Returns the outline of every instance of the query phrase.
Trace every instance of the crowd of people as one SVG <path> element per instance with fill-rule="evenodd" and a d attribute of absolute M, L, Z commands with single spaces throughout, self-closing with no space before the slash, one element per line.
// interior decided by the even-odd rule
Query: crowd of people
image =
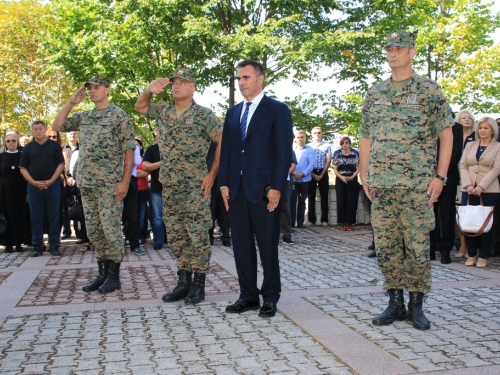
<path fill-rule="evenodd" d="M 359 152 L 352 147 L 351 137 L 342 137 L 337 151 L 324 141 L 321 127 L 313 127 L 309 144 L 306 132 L 297 130 L 294 138 L 291 112 L 286 105 L 263 94 L 265 70 L 260 61 L 242 60 L 236 67 L 238 86 L 244 101 L 228 109 L 223 122 L 212 111 L 193 102 L 197 75 L 184 68 L 177 68 L 169 78 L 162 77 L 150 82 L 137 99 L 135 110 L 158 124 L 155 143 L 145 151 L 142 139 L 136 136 L 129 115 L 109 101 L 111 80 L 96 73 L 72 95 L 48 128 L 42 120 L 31 123 L 31 141 L 20 138 L 16 131 L 6 131 L 4 152 L 0 154 L 0 210 L 8 224 L 0 240 L 6 252 L 23 251 L 22 244 L 34 247 L 31 256 L 37 257 L 47 250 L 43 235 L 48 233 L 48 250 L 52 256 L 61 256 L 60 241 L 76 234 L 83 251 L 94 248 L 98 275 L 81 289 L 86 292 L 110 293 L 120 289 L 120 270 L 126 244 L 134 254 L 145 254 L 141 248 L 151 226 L 155 250 L 160 250 L 167 239 L 177 264 L 177 284 L 162 297 L 165 302 L 183 301 L 191 305 L 205 300 L 205 284 L 211 257 L 215 223 L 219 223 L 221 244 L 233 247 L 240 288 L 239 299 L 226 307 L 226 314 L 258 309 L 260 317 L 274 317 L 281 292 L 278 246 L 281 231 L 283 244 L 293 244 L 291 228 L 316 225 L 316 188 L 321 198 L 320 226 L 329 226 L 329 169 L 333 166 L 337 204 L 337 223 L 342 231 L 352 231 L 356 220 L 358 198 L 361 187 L 371 203 L 371 217 L 376 253 L 389 299 L 387 310 L 372 319 L 373 325 L 387 325 L 398 319 L 408 319 L 416 329 L 428 330 L 431 326 L 422 309 L 425 296 L 431 289 L 430 261 L 439 250 L 442 263 L 451 263 L 450 252 L 454 244 L 459 243 L 457 257 L 468 256 L 465 266 L 485 267 L 494 247 L 500 244 L 500 220 L 494 220 L 494 229 L 473 238 L 457 231 L 454 208 L 459 185 L 461 204 L 500 206 L 500 145 L 498 141 L 498 121 L 486 116 L 477 121 L 469 110 L 463 110 L 453 119 L 450 107 L 436 83 L 415 73 L 411 65 L 416 53 L 414 34 L 398 29 L 387 36 L 386 53 L 392 76 L 369 89 L 363 105 Z M 174 105 L 151 99 L 165 91 L 170 84 Z M 72 112 L 88 95 L 95 108 L 82 112 Z M 257 286 L 257 249 L 264 273 L 262 286 Z M 404 302 L 404 288 L 409 292 L 408 311 Z M 67 144 L 62 145 L 61 132 L 67 133 Z M 310 206 L 306 222 L 306 199 Z"/>

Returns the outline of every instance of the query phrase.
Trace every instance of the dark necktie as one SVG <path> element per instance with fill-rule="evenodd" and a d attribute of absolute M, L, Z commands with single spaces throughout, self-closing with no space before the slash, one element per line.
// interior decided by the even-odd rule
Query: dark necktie
<path fill-rule="evenodd" d="M 249 108 L 252 103 L 247 101 L 245 110 L 241 119 L 240 128 L 242 141 L 244 141 L 246 137 L 247 120 L 248 118 Z"/>

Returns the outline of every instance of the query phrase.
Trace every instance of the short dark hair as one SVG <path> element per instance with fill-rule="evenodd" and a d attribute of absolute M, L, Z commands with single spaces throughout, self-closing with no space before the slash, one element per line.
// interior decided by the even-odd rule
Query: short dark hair
<path fill-rule="evenodd" d="M 42 125 L 46 128 L 47 127 L 45 123 L 43 121 L 39 120 L 36 120 L 32 122 L 31 127 L 31 128 L 35 125 L 41 124 Z"/>
<path fill-rule="evenodd" d="M 259 62 L 255 60 L 251 59 L 247 59 L 249 60 L 244 60 L 238 63 L 237 68 L 238 69 L 245 67 L 249 65 L 253 66 L 258 76 L 262 75 L 265 76 L 264 69 L 263 65 Z"/>

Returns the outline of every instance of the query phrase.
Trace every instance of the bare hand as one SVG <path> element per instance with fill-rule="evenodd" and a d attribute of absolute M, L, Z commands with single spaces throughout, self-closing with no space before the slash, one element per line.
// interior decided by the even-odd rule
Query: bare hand
<path fill-rule="evenodd" d="M 443 183 L 440 179 L 436 178 L 434 178 L 431 182 L 427 191 L 427 195 L 431 195 L 428 203 L 430 207 L 437 200 L 443 189 Z"/>
<path fill-rule="evenodd" d="M 70 97 L 69 101 L 73 106 L 76 105 L 77 105 L 82 102 L 86 95 L 86 87 L 84 86 L 80 88 Z"/>
<path fill-rule="evenodd" d="M 204 191 L 204 198 L 207 199 L 210 197 L 211 189 L 213 185 L 215 178 L 213 175 L 209 174 L 204 178 L 204 179 L 201 186 Z"/>
<path fill-rule="evenodd" d="M 271 189 L 268 192 L 268 196 L 269 202 L 267 206 L 267 209 L 270 211 L 268 212 L 273 212 L 276 208 L 278 206 L 281 195 L 281 193 L 279 190 Z"/>
<path fill-rule="evenodd" d="M 38 181 L 38 189 L 41 190 L 47 190 L 51 185 L 50 181 Z"/>
<path fill-rule="evenodd" d="M 468 194 L 469 195 L 473 195 L 474 193 L 474 189 L 472 185 L 468 185 L 466 189 L 466 190 Z"/>
<path fill-rule="evenodd" d="M 476 186 L 473 190 L 473 194 L 479 197 L 481 194 L 483 190 L 484 189 L 480 186 Z"/>
<path fill-rule="evenodd" d="M 322 176 L 321 175 L 317 175 L 313 173 L 311 173 L 312 178 L 316 181 L 319 182 L 322 178 Z"/>
<path fill-rule="evenodd" d="M 127 194 L 128 192 L 129 187 L 129 183 L 125 181 L 120 181 L 117 185 L 114 192 L 115 200 L 115 202 L 119 202 L 123 200 Z"/>
<path fill-rule="evenodd" d="M 363 186 L 363 189 L 367 197 L 370 201 L 372 201 L 371 194 L 371 187 L 365 183 L 361 186 Z"/>
<path fill-rule="evenodd" d="M 167 78 L 158 78 L 150 83 L 148 87 L 152 94 L 158 94 L 164 91 L 166 87 L 170 82 L 171 81 Z"/>
<path fill-rule="evenodd" d="M 227 211 L 229 211 L 229 201 L 230 197 L 229 188 L 227 187 L 223 187 L 221 190 L 221 194 L 223 199 L 226 210 Z"/>

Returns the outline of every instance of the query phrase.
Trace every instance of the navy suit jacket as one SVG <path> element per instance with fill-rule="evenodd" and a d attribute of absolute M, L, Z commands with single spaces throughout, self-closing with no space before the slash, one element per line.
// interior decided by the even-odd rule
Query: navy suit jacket
<path fill-rule="evenodd" d="M 240 184 L 240 178 L 243 182 L 245 194 L 248 201 L 265 206 L 263 195 L 267 186 L 283 192 L 292 157 L 293 129 L 291 114 L 289 109 L 285 104 L 264 95 L 256 109 L 247 128 L 245 141 L 241 140 L 240 124 L 243 102 L 228 109 L 225 120 L 222 137 L 222 141 L 220 158 L 219 181 L 220 186 L 228 186 L 230 194 L 230 202 L 234 200 Z"/>

